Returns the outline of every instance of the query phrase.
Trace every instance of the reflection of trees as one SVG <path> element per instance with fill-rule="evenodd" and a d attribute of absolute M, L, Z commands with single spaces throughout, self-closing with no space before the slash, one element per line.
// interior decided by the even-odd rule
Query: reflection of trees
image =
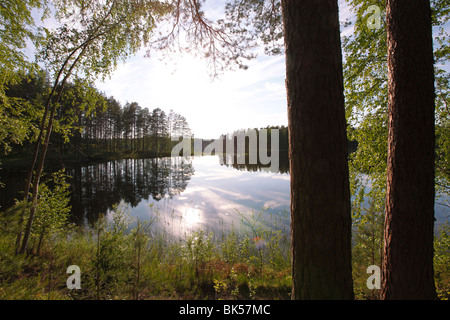
<path fill-rule="evenodd" d="M 235 169 L 243 171 L 250 171 L 254 172 L 259 171 L 270 171 L 271 165 L 270 163 L 265 165 L 258 161 L 256 164 L 252 164 L 247 153 L 245 156 L 245 164 L 238 164 L 238 158 L 236 154 L 223 154 L 220 163 L 228 167 L 232 167 Z M 278 173 L 289 173 L 289 158 L 287 150 L 280 150 L 279 155 L 279 164 Z"/>
<path fill-rule="evenodd" d="M 180 158 L 160 158 L 156 159 L 128 159 L 97 164 L 84 167 L 78 166 L 67 171 L 72 177 L 72 208 L 74 219 L 80 223 L 85 217 L 88 222 L 96 221 L 99 214 L 105 213 L 116 203 L 122 200 L 134 207 L 143 199 L 147 199 L 151 196 L 154 200 L 159 201 L 167 195 L 171 197 L 184 191 L 194 171 L 190 162 L 184 161 Z"/>
<path fill-rule="evenodd" d="M 180 158 L 172 158 L 172 163 L 168 190 L 168 194 L 170 198 L 179 194 L 186 189 L 188 182 L 190 178 L 194 173 L 194 169 L 190 161 L 188 163 L 184 158 L 178 157 Z"/>

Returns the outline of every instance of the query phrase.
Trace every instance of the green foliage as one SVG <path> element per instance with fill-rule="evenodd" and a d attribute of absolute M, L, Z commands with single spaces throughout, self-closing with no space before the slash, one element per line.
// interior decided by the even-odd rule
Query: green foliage
<path fill-rule="evenodd" d="M 359 215 L 354 216 L 353 222 L 354 226 L 353 244 L 352 251 L 352 260 L 355 295 L 357 299 L 370 299 L 379 298 L 379 290 L 368 290 L 366 283 L 368 276 L 366 271 L 368 267 L 374 265 L 381 266 L 382 258 L 384 223 L 384 212 L 380 208 L 375 205 L 376 201 L 370 200 L 367 209 Z"/>
<path fill-rule="evenodd" d="M 28 43 L 38 44 L 40 40 L 38 34 L 33 31 L 34 21 L 31 13 L 33 9 L 46 8 L 45 1 L 37 0 L 4 0 L 0 5 L 0 147 L 4 153 L 10 151 L 10 143 L 19 143 L 28 138 L 28 117 L 26 117 L 27 111 L 31 106 L 23 101 L 15 99 L 9 99 L 6 94 L 9 87 L 20 82 L 26 74 L 35 72 L 36 68 L 35 64 L 29 61 L 23 50 L 26 48 Z"/>
<path fill-rule="evenodd" d="M 234 230 L 228 234 L 227 235 L 223 240 L 222 238 L 221 252 L 223 257 L 225 261 L 226 262 L 232 265 L 236 263 L 240 258 L 241 246 L 241 242 L 238 233 Z"/>
<path fill-rule="evenodd" d="M 122 293 L 121 283 L 131 281 L 130 266 L 131 259 L 130 240 L 131 238 L 127 231 L 130 222 L 129 209 L 122 203 L 114 206 L 110 217 L 112 221 L 108 222 L 106 217 L 100 219 L 94 229 L 96 233 L 97 250 L 96 255 L 96 259 L 91 262 L 95 264 L 95 282 L 98 298 L 102 297 L 107 299 L 114 298 L 117 294 Z"/>
<path fill-rule="evenodd" d="M 450 59 L 450 35 L 445 30 L 445 26 L 448 25 L 450 18 L 450 1 L 446 0 L 432 0 L 432 5 L 433 23 L 435 30 L 435 60 L 436 109 L 436 190 L 438 195 L 443 194 L 450 195 L 450 102 L 450 73 L 446 71 L 444 67 Z"/>
<path fill-rule="evenodd" d="M 9 87 L 6 93 L 9 103 L 1 110 L 0 119 L 0 152 L 7 154 L 28 153 L 30 144 L 36 141 L 39 133 L 39 127 L 43 117 L 44 111 L 44 102 L 48 97 L 51 90 L 47 75 L 44 71 L 40 70 L 39 72 L 21 77 L 19 82 Z M 53 130 L 56 136 L 53 141 L 61 150 L 61 145 L 68 143 L 72 137 L 83 130 L 83 124 L 79 121 L 82 114 L 88 117 L 92 115 L 96 109 L 105 108 L 106 102 L 106 98 L 90 83 L 81 79 L 74 79 L 74 81 L 65 86 L 59 106 L 59 111 L 53 122 Z"/>
<path fill-rule="evenodd" d="M 31 13 L 33 9 L 41 8 L 45 7 L 45 1 L 37 0 L 4 0 L 0 5 L 0 101 L 0 105 L 7 103 L 4 93 L 8 85 L 17 83 L 20 79 L 19 77 L 30 70 L 34 67 L 28 60 L 22 49 L 26 49 L 27 41 L 38 42 L 39 38 L 33 31 L 34 24 L 34 20 Z"/>
<path fill-rule="evenodd" d="M 50 178 L 44 183 L 40 185 L 40 190 L 36 212 L 35 221 L 32 231 L 32 236 L 37 242 L 37 252 L 40 252 L 41 247 L 45 241 L 52 237 L 68 231 L 69 226 L 68 221 L 71 208 L 69 204 L 70 200 L 69 189 L 70 185 L 66 181 L 67 178 L 64 174 L 64 170 L 62 170 L 52 174 Z"/>
<path fill-rule="evenodd" d="M 131 230 L 131 241 L 134 248 L 133 260 L 132 267 L 134 271 L 134 279 L 133 298 L 137 300 L 139 299 L 139 293 L 141 290 L 141 281 L 143 270 L 143 266 L 151 264 L 152 259 L 153 261 L 156 246 L 152 243 L 148 246 L 146 245 L 150 243 L 150 229 L 152 225 L 156 220 L 156 218 L 150 220 L 142 221 L 138 219 L 136 227 Z"/>
<path fill-rule="evenodd" d="M 34 126 L 30 123 L 30 119 L 26 115 L 27 112 L 34 109 L 30 102 L 19 99 L 8 99 L 8 103 L 3 105 L 0 109 L 0 151 L 3 155 L 9 153 L 12 149 L 12 144 L 20 144 L 27 139 L 30 138 L 30 131 Z"/>
<path fill-rule="evenodd" d="M 61 100 L 58 114 L 54 121 L 54 131 L 66 144 L 77 132 L 81 132 L 85 129 L 82 122 L 80 124 L 80 115 L 84 114 L 87 117 L 94 117 L 97 112 L 103 112 L 106 108 L 107 100 L 95 87 L 93 83 L 87 80 L 79 78 L 75 78 L 71 83 L 66 84 Z"/>
<path fill-rule="evenodd" d="M 385 1 L 347 0 L 356 15 L 353 34 L 343 40 L 344 64 L 344 83 L 346 102 L 346 114 L 349 125 L 348 138 L 359 142 L 358 150 L 349 156 L 350 179 L 352 196 L 352 208 L 354 232 L 353 265 L 356 295 L 360 298 L 376 298 L 378 293 L 367 290 L 365 282 L 367 278 L 366 268 L 371 265 L 380 265 L 383 234 L 387 154 L 388 126 L 387 113 L 388 109 L 387 52 L 385 15 L 381 14 L 381 27 L 377 29 L 369 29 L 366 23 L 371 14 L 367 10 L 369 6 L 375 5 L 385 12 Z M 433 29 L 435 36 L 436 116 L 436 185 L 437 195 L 448 193 L 450 177 L 448 169 L 450 151 L 449 111 L 449 73 L 442 69 L 443 64 L 448 61 L 449 39 L 443 28 L 450 18 L 447 0 L 431 1 L 433 16 Z M 442 252 L 443 257 L 449 255 Z"/>
<path fill-rule="evenodd" d="M 366 197 L 370 199 L 378 212 L 384 212 L 388 127 L 387 110 L 388 106 L 387 53 L 385 15 L 381 15 L 381 27 L 377 29 L 369 29 L 366 24 L 371 13 L 366 10 L 372 5 L 377 5 L 383 13 L 385 9 L 385 1 L 349 0 L 350 7 L 356 13 L 356 20 L 354 24 L 354 33 L 343 40 L 343 51 L 345 56 L 344 73 L 347 121 L 351 127 L 348 131 L 348 138 L 359 142 L 358 150 L 349 156 L 350 177 L 351 189 L 353 197 L 353 216 L 358 216 L 368 209 L 367 204 L 362 201 Z M 448 112 L 449 94 L 449 74 L 441 68 L 441 64 L 448 60 L 448 55 L 444 54 L 449 48 L 448 37 L 443 27 L 449 18 L 448 1 L 432 1 L 434 31 L 437 32 L 435 51 L 436 63 L 436 134 L 437 140 L 436 147 L 436 183 L 438 195 L 449 191 L 449 172 L 448 167 L 450 150 L 448 142 L 450 137 Z"/>
<path fill-rule="evenodd" d="M 103 97 L 92 85 L 93 80 L 108 77 L 117 65 L 149 42 L 158 19 L 170 13 L 186 22 L 193 17 L 188 33 L 202 38 L 198 41 L 211 59 L 236 61 L 241 68 L 242 49 L 262 44 L 267 54 L 279 54 L 283 51 L 280 1 L 228 1 L 226 12 L 227 21 L 219 21 L 220 30 L 212 29 L 201 13 L 188 2 L 185 8 L 170 5 L 162 1 L 95 1 L 59 0 L 54 2 L 60 24 L 55 29 L 39 29 L 43 34 L 33 33 L 32 8 L 45 8 L 45 1 L 31 0 L 5 0 L 0 5 L 0 147 L 4 153 L 11 152 L 11 145 L 35 140 L 38 133 L 37 127 L 44 114 L 44 102 L 53 90 L 62 90 L 61 98 L 54 102 L 58 111 L 53 126 L 60 139 L 68 143 L 70 137 L 80 138 L 84 132 L 88 151 L 109 139 L 109 149 L 164 150 L 170 146 L 166 140 L 174 127 L 164 127 L 165 115 L 159 108 L 150 113 L 135 103 L 128 104 L 123 108 L 112 98 Z M 16 216 L 30 209 L 21 201 L 3 215 L 0 230 L 0 298 L 48 298 L 53 290 L 57 298 L 115 299 L 144 296 L 149 297 L 204 296 L 208 291 L 203 286 L 213 290 L 215 297 L 254 298 L 266 283 L 277 284 L 284 293 L 289 292 L 290 249 L 289 242 L 280 232 L 267 227 L 260 213 L 240 217 L 249 233 L 239 233 L 235 230 L 219 238 L 202 231 L 196 232 L 179 241 L 170 241 L 163 235 L 150 234 L 151 223 L 138 222 L 130 231 L 129 209 L 122 204 L 115 206 L 110 216 L 99 221 L 89 232 L 66 230 L 69 208 L 68 187 L 63 172 L 57 172 L 41 186 L 31 237 L 39 256 L 15 256 L 12 250 L 15 237 Z M 387 149 L 387 52 L 384 14 L 381 29 L 369 29 L 367 8 L 373 4 L 385 11 L 385 0 L 347 0 L 356 13 L 355 34 L 343 40 L 346 107 L 349 140 L 358 140 L 359 150 L 349 156 L 355 237 L 353 266 L 359 297 L 373 297 L 365 289 L 366 267 L 381 260 L 381 255 Z M 449 120 L 450 76 L 442 67 L 450 57 L 449 37 L 444 28 L 450 17 L 449 0 L 431 0 L 436 34 L 435 42 L 436 74 L 436 184 L 441 194 L 450 191 L 450 125 Z M 449 231 L 447 226 L 442 229 L 435 243 L 435 275 L 439 298 L 449 298 Z M 28 61 L 22 50 L 30 40 L 39 48 L 38 60 L 44 62 L 55 81 L 52 87 L 43 73 L 35 72 L 36 66 Z M 64 270 L 70 264 L 80 265 L 83 275 L 82 292 L 68 292 L 63 289 L 66 277 Z M 225 37 L 223 31 L 229 31 L 242 41 L 242 46 Z M 108 122 L 114 123 L 108 136 L 105 129 Z M 220 50 L 217 40 L 227 44 Z"/>
<path fill-rule="evenodd" d="M 187 236 L 186 243 L 182 246 L 183 258 L 185 263 L 193 267 L 195 271 L 197 278 L 205 269 L 207 263 L 211 261 L 213 257 L 213 250 L 214 248 L 212 238 L 213 234 L 207 234 L 203 231 L 197 231 Z"/>
<path fill-rule="evenodd" d="M 56 16 L 62 24 L 53 30 L 45 29 L 46 37 L 45 43 L 40 48 L 39 57 L 55 75 L 62 71 L 67 74 L 84 74 L 85 78 L 92 80 L 100 77 L 105 78 L 116 66 L 119 61 L 125 59 L 136 52 L 150 41 L 150 36 L 155 26 L 155 20 L 168 12 L 171 6 L 158 1 L 141 1 L 137 2 L 132 0 L 118 1 L 96 1 L 82 2 L 75 0 L 59 0 L 54 2 L 57 12 Z"/>
<path fill-rule="evenodd" d="M 45 97 L 47 86 L 47 75 L 41 70 L 37 69 L 26 74 L 15 73 L 17 82 L 9 84 L 4 93 L 7 102 L 0 104 L 0 152 L 6 154 L 10 152 L 15 144 L 22 144 L 25 142 L 31 142 L 36 139 L 38 132 L 38 124 L 43 114 L 43 101 Z"/>
<path fill-rule="evenodd" d="M 432 18 L 432 22 L 437 32 L 438 36 L 435 38 L 436 42 L 435 49 L 435 53 L 436 63 L 439 64 L 447 62 L 450 58 L 450 43 L 449 34 L 445 31 L 445 27 L 446 23 L 450 20 L 450 4 L 449 0 L 431 0 Z"/>
<path fill-rule="evenodd" d="M 35 223 L 31 231 L 31 241 L 33 245 L 32 249 L 39 254 L 45 242 L 51 242 L 52 239 L 57 239 L 69 232 L 71 227 L 69 223 L 70 205 L 70 200 L 69 185 L 66 181 L 67 177 L 64 173 L 64 169 L 51 174 L 44 175 L 39 196 L 37 200 L 35 219 Z M 17 235 L 17 229 L 19 216 L 23 216 L 29 213 L 30 207 L 23 201 L 16 201 L 15 205 L 5 211 L 3 218 L 8 226 L 7 232 L 11 235 Z"/>
<path fill-rule="evenodd" d="M 290 266 L 290 254 L 288 254 L 290 247 L 290 241 L 281 231 L 276 228 L 277 221 L 273 219 L 268 222 L 264 220 L 263 215 L 266 210 L 261 210 L 257 212 L 251 212 L 248 217 L 239 213 L 242 219 L 242 225 L 249 229 L 252 233 L 242 239 L 241 246 L 241 251 L 247 259 L 246 262 L 250 263 L 261 269 L 266 265 L 272 268 L 278 269 L 282 269 Z"/>
<path fill-rule="evenodd" d="M 44 103 L 33 104 L 28 98 L 24 100 L 12 98 L 6 94 L 8 88 L 23 81 L 24 74 L 28 72 L 34 73 L 37 69 L 35 64 L 29 63 L 21 49 L 24 49 L 30 39 L 37 49 L 36 54 L 37 60 L 46 64 L 46 69 L 54 79 L 53 86 L 49 92 L 42 93 L 49 103 L 57 91 L 63 89 L 71 75 L 78 77 L 64 94 L 61 104 L 66 105 L 65 112 L 59 112 L 57 120 L 53 123 L 54 129 L 67 142 L 72 130 L 81 130 L 73 125 L 80 113 L 90 114 L 99 101 L 98 94 L 92 90 L 91 82 L 100 77 L 105 78 L 114 70 L 118 62 L 127 58 L 149 42 L 157 20 L 174 8 L 160 1 L 98 1 L 80 2 L 76 0 L 58 0 L 53 3 L 59 25 L 53 29 L 45 28 L 35 28 L 31 12 L 35 8 L 44 9 L 42 19 L 47 18 L 49 11 L 45 1 L 30 0 L 24 1 L 8 0 L 0 5 L 0 53 L 0 146 L 6 153 L 11 150 L 11 145 L 33 138 L 30 134 L 30 130 L 37 131 L 35 121 L 43 117 Z M 36 110 L 39 118 L 28 116 L 28 110 Z M 60 109 L 59 98 L 52 102 Z M 85 80 L 79 80 L 83 73 Z M 72 104 L 71 109 L 66 106 Z"/>
<path fill-rule="evenodd" d="M 129 215 L 129 207 L 119 203 L 108 216 L 102 218 L 93 226 L 87 229 L 72 229 L 62 237 L 49 238 L 40 255 L 15 255 L 12 244 L 15 240 L 14 234 L 2 229 L 0 235 L 0 299 L 182 299 L 288 299 L 291 288 L 290 263 L 290 247 L 275 235 L 273 239 L 267 235 L 257 213 L 250 217 L 242 229 L 235 229 L 220 236 L 205 232 L 194 232 L 180 239 L 172 239 L 161 233 L 155 233 L 151 227 L 154 220 L 134 224 Z M 380 224 L 379 215 L 375 210 L 361 217 L 360 232 L 354 251 L 353 265 L 356 297 L 360 299 L 376 299 L 378 292 L 367 290 L 366 283 L 368 276 L 366 270 L 369 265 L 378 264 L 380 243 L 376 242 Z M 437 291 L 441 299 L 448 299 L 449 285 L 449 229 L 446 225 L 435 240 L 435 272 Z M 69 290 L 64 286 L 69 275 L 64 272 L 69 265 L 78 265 L 81 271 L 81 290 Z M 253 236 L 253 229 L 266 239 L 265 246 L 260 246 Z M 1 227 L 14 228 L 2 215 Z M 285 258 L 278 263 L 272 263 L 278 256 Z M 274 247 L 278 246 L 276 250 L 269 249 L 272 242 Z M 235 249 L 236 255 L 230 254 Z"/>
<path fill-rule="evenodd" d="M 158 107 L 151 111 L 135 102 L 129 103 L 123 106 L 113 97 L 108 98 L 86 79 L 76 78 L 65 85 L 54 120 L 49 155 L 71 160 L 85 158 L 122 157 L 130 155 L 152 157 L 156 155 L 169 156 L 173 145 L 169 134 L 180 135 L 187 135 L 190 131 L 189 126 L 185 118 L 172 111 L 168 115 Z M 20 82 L 10 86 L 6 93 L 11 105 L 4 109 L 4 125 L 0 126 L 0 152 L 7 153 L 12 157 L 19 157 L 29 154 L 31 145 L 36 139 L 39 133 L 39 128 L 44 112 L 44 102 L 48 97 L 51 88 L 47 75 L 43 70 L 39 72 L 22 77 Z"/>
<path fill-rule="evenodd" d="M 443 194 L 450 195 L 450 74 L 445 72 L 435 67 L 436 73 L 436 93 L 437 97 L 436 102 L 436 190 L 438 195 Z"/>
<path fill-rule="evenodd" d="M 124 59 L 130 54 L 134 53 L 149 40 L 149 33 L 155 25 L 154 15 L 161 15 L 168 9 L 168 5 L 159 2 L 147 1 L 138 2 L 132 1 L 92 1 L 88 3 L 68 0 L 55 1 L 56 15 L 61 25 L 54 30 L 44 28 L 45 34 L 44 40 L 39 45 L 38 60 L 45 63 L 53 78 L 54 82 L 45 104 L 45 110 L 42 120 L 34 154 L 34 159 L 29 170 L 30 174 L 24 192 L 28 193 L 32 179 L 34 183 L 31 201 L 33 205 L 31 209 L 23 239 L 18 238 L 20 245 L 20 252 L 24 252 L 27 248 L 30 231 L 33 221 L 39 183 L 54 123 L 55 117 L 64 88 L 70 77 L 84 73 L 85 79 L 92 80 L 101 76 L 105 77 L 116 67 L 118 60 Z M 39 150 L 41 142 L 43 142 L 42 150 Z M 36 169 L 34 177 L 30 175 Z"/>
<path fill-rule="evenodd" d="M 448 222 L 444 225 L 442 225 L 438 235 L 435 239 L 434 248 L 434 267 L 435 275 L 436 291 L 439 299 L 446 300 L 450 299 L 450 226 Z"/>
<path fill-rule="evenodd" d="M 352 205 L 354 215 L 358 215 L 365 210 L 362 200 L 366 195 L 376 201 L 375 205 L 383 211 L 384 205 L 388 129 L 387 120 L 388 95 L 387 90 L 387 52 L 385 18 L 382 14 L 381 29 L 370 29 L 366 26 L 369 15 L 367 10 L 370 5 L 377 5 L 383 13 L 385 9 L 385 1 L 374 1 L 354 0 L 348 1 L 356 15 L 356 20 L 354 24 L 354 33 L 343 40 L 343 51 L 345 56 L 344 71 L 344 91 L 346 99 L 346 111 L 347 121 L 351 127 L 348 131 L 348 140 L 358 140 L 359 145 L 357 151 L 349 156 L 350 181 L 352 194 L 354 198 Z M 370 184 L 370 188 L 365 187 Z"/>

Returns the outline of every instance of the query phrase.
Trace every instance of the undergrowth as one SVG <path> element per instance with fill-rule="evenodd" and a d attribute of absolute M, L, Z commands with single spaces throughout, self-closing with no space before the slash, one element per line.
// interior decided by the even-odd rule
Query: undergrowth
<path fill-rule="evenodd" d="M 66 230 L 53 234 L 37 251 L 31 250 L 25 255 L 16 255 L 14 251 L 14 224 L 10 219 L 2 231 L 0 238 L 0 299 L 190 299 L 290 299 L 291 285 L 289 249 L 289 241 L 278 232 L 264 228 L 252 214 L 252 230 L 247 234 L 234 230 L 219 235 L 203 231 L 194 231 L 181 238 L 173 238 L 161 232 L 155 233 L 151 227 L 156 220 L 136 221 L 130 220 L 129 209 L 123 205 L 116 205 L 113 216 L 101 218 L 94 226 L 81 228 L 72 226 Z M 68 267 L 76 264 L 80 269 L 81 289 L 68 289 L 66 281 L 72 274 L 66 272 Z"/>
<path fill-rule="evenodd" d="M 244 228 L 223 231 L 219 234 L 203 231 L 193 231 L 177 238 L 171 237 L 166 233 L 153 228 L 158 216 L 147 221 L 131 220 L 130 208 L 122 204 L 115 207 L 110 216 L 102 217 L 91 227 L 78 227 L 58 222 L 58 228 L 48 228 L 52 233 L 37 233 L 32 237 L 30 249 L 27 254 L 19 255 L 15 254 L 16 226 L 14 211 L 0 214 L 0 299 L 102 300 L 107 299 L 157 300 L 182 299 L 264 299 L 268 300 L 289 299 L 292 286 L 289 240 L 283 232 L 269 228 L 262 220 L 261 212 L 241 216 Z M 449 227 L 444 226 L 435 241 L 435 275 L 437 292 L 440 299 L 446 299 L 450 296 L 449 243 Z M 357 299 L 377 299 L 379 291 L 368 291 L 366 284 L 368 276 L 365 265 L 372 262 L 358 254 L 361 244 L 354 246 L 354 291 Z M 79 266 L 81 289 L 68 289 L 67 281 L 71 274 L 67 272 L 68 266 Z"/>

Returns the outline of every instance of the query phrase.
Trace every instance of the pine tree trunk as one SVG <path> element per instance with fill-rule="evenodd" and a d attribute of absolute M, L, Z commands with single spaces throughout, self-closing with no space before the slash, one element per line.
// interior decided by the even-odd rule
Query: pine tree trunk
<path fill-rule="evenodd" d="M 284 24 L 287 72 L 286 81 L 288 101 L 290 173 L 291 179 L 291 216 L 293 299 L 353 299 L 351 260 L 351 217 L 345 111 L 343 91 L 343 73 L 337 0 L 284 0 L 282 4 Z"/>
<path fill-rule="evenodd" d="M 382 299 L 435 299 L 433 259 L 434 197 L 434 151 L 435 143 L 434 118 L 435 104 L 432 38 L 430 0 L 413 0 L 405 1 L 387 0 L 388 59 L 389 81 L 389 129 L 385 234 L 382 289 Z"/>

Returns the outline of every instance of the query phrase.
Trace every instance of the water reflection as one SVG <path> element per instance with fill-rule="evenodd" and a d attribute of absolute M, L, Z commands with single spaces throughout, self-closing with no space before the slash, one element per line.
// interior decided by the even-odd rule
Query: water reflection
<path fill-rule="evenodd" d="M 151 198 L 157 201 L 167 198 L 171 199 L 184 191 L 194 171 L 192 164 L 181 158 L 160 158 L 156 159 L 128 159 L 84 166 L 78 166 L 67 170 L 71 177 L 72 197 L 71 205 L 74 221 L 80 223 L 91 223 L 96 222 L 100 214 L 104 214 L 112 209 L 113 204 L 123 201 L 133 207 L 137 207 L 142 200 Z"/>
<path fill-rule="evenodd" d="M 71 192 L 72 222 L 80 225 L 95 223 L 101 215 L 111 213 L 114 205 L 119 203 L 129 208 L 132 216 L 142 219 L 149 219 L 158 214 L 158 227 L 174 235 L 180 235 L 196 229 L 201 229 L 219 232 L 240 227 L 244 216 L 266 209 L 264 217 L 269 225 L 289 230 L 289 175 L 285 173 L 287 169 L 281 167 L 281 172 L 269 172 L 264 166 L 250 165 L 234 165 L 230 159 L 222 163 L 219 156 L 198 156 L 189 158 L 178 157 L 151 159 L 127 159 L 87 165 L 79 165 L 66 168 L 66 173 L 70 176 Z M 1 173 L 2 182 L 6 184 L 6 188 L 0 189 L 0 204 L 2 209 L 14 204 L 14 198 L 20 199 L 26 174 L 26 168 L 3 167 Z"/>
<path fill-rule="evenodd" d="M 287 150 L 280 150 L 278 160 L 278 166 L 274 168 L 271 163 L 266 164 L 262 164 L 258 161 L 256 164 L 252 162 L 248 154 L 242 157 L 244 159 L 244 163 L 240 164 L 238 160 L 238 155 L 234 154 L 233 155 L 225 154 L 221 156 L 220 163 L 228 167 L 231 167 L 238 170 L 251 171 L 253 172 L 262 171 L 277 173 L 288 174 L 289 172 L 289 156 Z"/>
<path fill-rule="evenodd" d="M 289 212 L 290 192 L 287 154 L 280 153 L 280 169 L 276 172 L 270 172 L 270 165 L 265 166 L 246 163 L 238 164 L 233 157 L 209 156 L 187 158 L 129 159 L 66 168 L 66 172 L 70 175 L 71 191 L 72 221 L 78 224 L 93 224 L 101 214 L 111 213 L 114 204 L 121 203 L 129 208 L 132 216 L 146 220 L 158 215 L 157 228 L 174 235 L 181 235 L 196 229 L 201 229 L 219 232 L 242 226 L 243 217 L 247 217 L 253 212 L 258 212 L 264 209 L 263 217 L 268 225 L 289 232 Z M 7 186 L 0 189 L 0 211 L 14 205 L 14 198 L 20 199 L 26 175 L 26 168 L 14 167 L 1 167 L 1 181 Z M 447 207 L 439 203 L 448 203 L 448 197 L 437 200 L 435 208 L 436 229 L 443 223 L 449 220 Z"/>
<path fill-rule="evenodd" d="M 219 166 L 219 156 L 192 157 L 185 165 L 195 167 L 195 173 L 190 178 L 188 183 L 179 195 L 172 197 L 168 194 L 161 198 L 145 197 L 135 206 L 130 206 L 132 215 L 140 219 L 149 219 L 155 215 L 159 216 L 157 228 L 175 236 L 181 236 L 194 230 L 202 229 L 218 233 L 227 231 L 233 228 L 237 229 L 242 228 L 242 219 L 252 214 L 264 210 L 262 217 L 269 226 L 288 231 L 289 225 L 289 175 L 262 171 L 254 171 L 236 170 L 231 166 Z"/>

